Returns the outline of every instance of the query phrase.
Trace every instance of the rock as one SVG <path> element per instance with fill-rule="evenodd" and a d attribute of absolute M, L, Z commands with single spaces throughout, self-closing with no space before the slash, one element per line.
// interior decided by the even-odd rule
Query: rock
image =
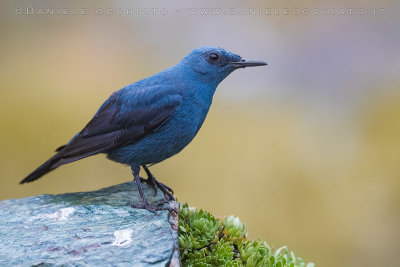
<path fill-rule="evenodd" d="M 141 201 L 135 183 L 129 182 L 96 191 L 55 195 L 44 195 L 20 199 L 7 200 L 0 202 L 0 266 L 105 266 L 179 266 L 177 237 L 178 209 L 180 205 L 176 202 L 170 202 L 171 211 L 164 210 L 153 213 L 146 210 L 135 209 L 125 204 L 129 201 Z M 145 193 L 151 203 L 163 199 L 160 191 L 154 198 L 154 190 L 144 183 Z"/>

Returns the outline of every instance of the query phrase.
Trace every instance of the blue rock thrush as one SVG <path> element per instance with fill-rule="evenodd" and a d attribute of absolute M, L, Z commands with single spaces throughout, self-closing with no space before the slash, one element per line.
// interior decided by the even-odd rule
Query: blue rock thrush
<path fill-rule="evenodd" d="M 127 86 L 115 92 L 107 99 L 94 116 L 90 122 L 65 145 L 58 148 L 55 155 L 20 182 L 21 184 L 33 181 L 62 165 L 69 163 L 100 153 L 105 153 L 109 159 L 130 166 L 142 200 L 142 203 L 130 203 L 133 207 L 146 209 L 150 211 L 162 209 L 162 203 L 155 205 L 150 205 L 146 199 L 140 183 L 144 181 L 152 185 L 156 194 L 157 188 L 164 193 L 165 201 L 173 200 L 173 191 L 167 186 L 156 180 L 149 170 L 147 166 L 158 163 L 176 154 L 189 144 L 201 127 L 210 107 L 217 85 L 236 69 L 241 68 L 266 65 L 263 61 L 248 61 L 237 55 L 220 48 L 212 47 L 201 47 L 194 50 L 178 64 L 157 74 Z M 140 166 L 142 166 L 148 176 L 147 180 L 139 177 Z"/>

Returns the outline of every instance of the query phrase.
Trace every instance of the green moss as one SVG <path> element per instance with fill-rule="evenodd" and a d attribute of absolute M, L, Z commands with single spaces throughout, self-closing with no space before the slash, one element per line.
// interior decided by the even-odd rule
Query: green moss
<path fill-rule="evenodd" d="M 195 267 L 200 266 L 239 266 L 254 267 L 258 266 L 279 267 L 314 267 L 313 263 L 306 263 L 292 252 L 288 250 L 286 246 L 275 250 L 268 245 L 264 240 L 247 240 L 247 228 L 239 219 L 232 216 L 219 219 L 207 212 L 190 208 L 187 204 L 183 204 L 180 209 L 179 230 L 179 234 L 178 239 L 182 265 Z"/>

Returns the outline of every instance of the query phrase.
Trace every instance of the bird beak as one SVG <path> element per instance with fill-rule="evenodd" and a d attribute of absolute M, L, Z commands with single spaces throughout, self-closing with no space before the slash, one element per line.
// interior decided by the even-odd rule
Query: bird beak
<path fill-rule="evenodd" d="M 262 61 L 257 61 L 241 59 L 241 61 L 235 62 L 229 62 L 229 64 L 235 68 L 242 68 L 249 67 L 262 66 L 267 65 L 267 63 Z"/>

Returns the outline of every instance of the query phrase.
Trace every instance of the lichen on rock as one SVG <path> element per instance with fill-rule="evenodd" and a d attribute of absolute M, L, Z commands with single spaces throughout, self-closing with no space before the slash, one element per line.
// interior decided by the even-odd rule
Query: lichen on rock
<path fill-rule="evenodd" d="M 7 200 L 0 202 L 0 266 L 64 266 L 164 266 L 177 261 L 177 241 L 176 232 L 171 225 L 171 212 L 166 210 L 152 213 L 145 210 L 135 209 L 125 204 L 129 201 L 140 201 L 135 183 L 130 182 L 95 191 L 56 195 L 43 195 L 20 199 Z M 152 188 L 143 185 L 148 199 L 152 202 L 159 201 L 162 197 L 161 193 L 155 196 Z"/>

